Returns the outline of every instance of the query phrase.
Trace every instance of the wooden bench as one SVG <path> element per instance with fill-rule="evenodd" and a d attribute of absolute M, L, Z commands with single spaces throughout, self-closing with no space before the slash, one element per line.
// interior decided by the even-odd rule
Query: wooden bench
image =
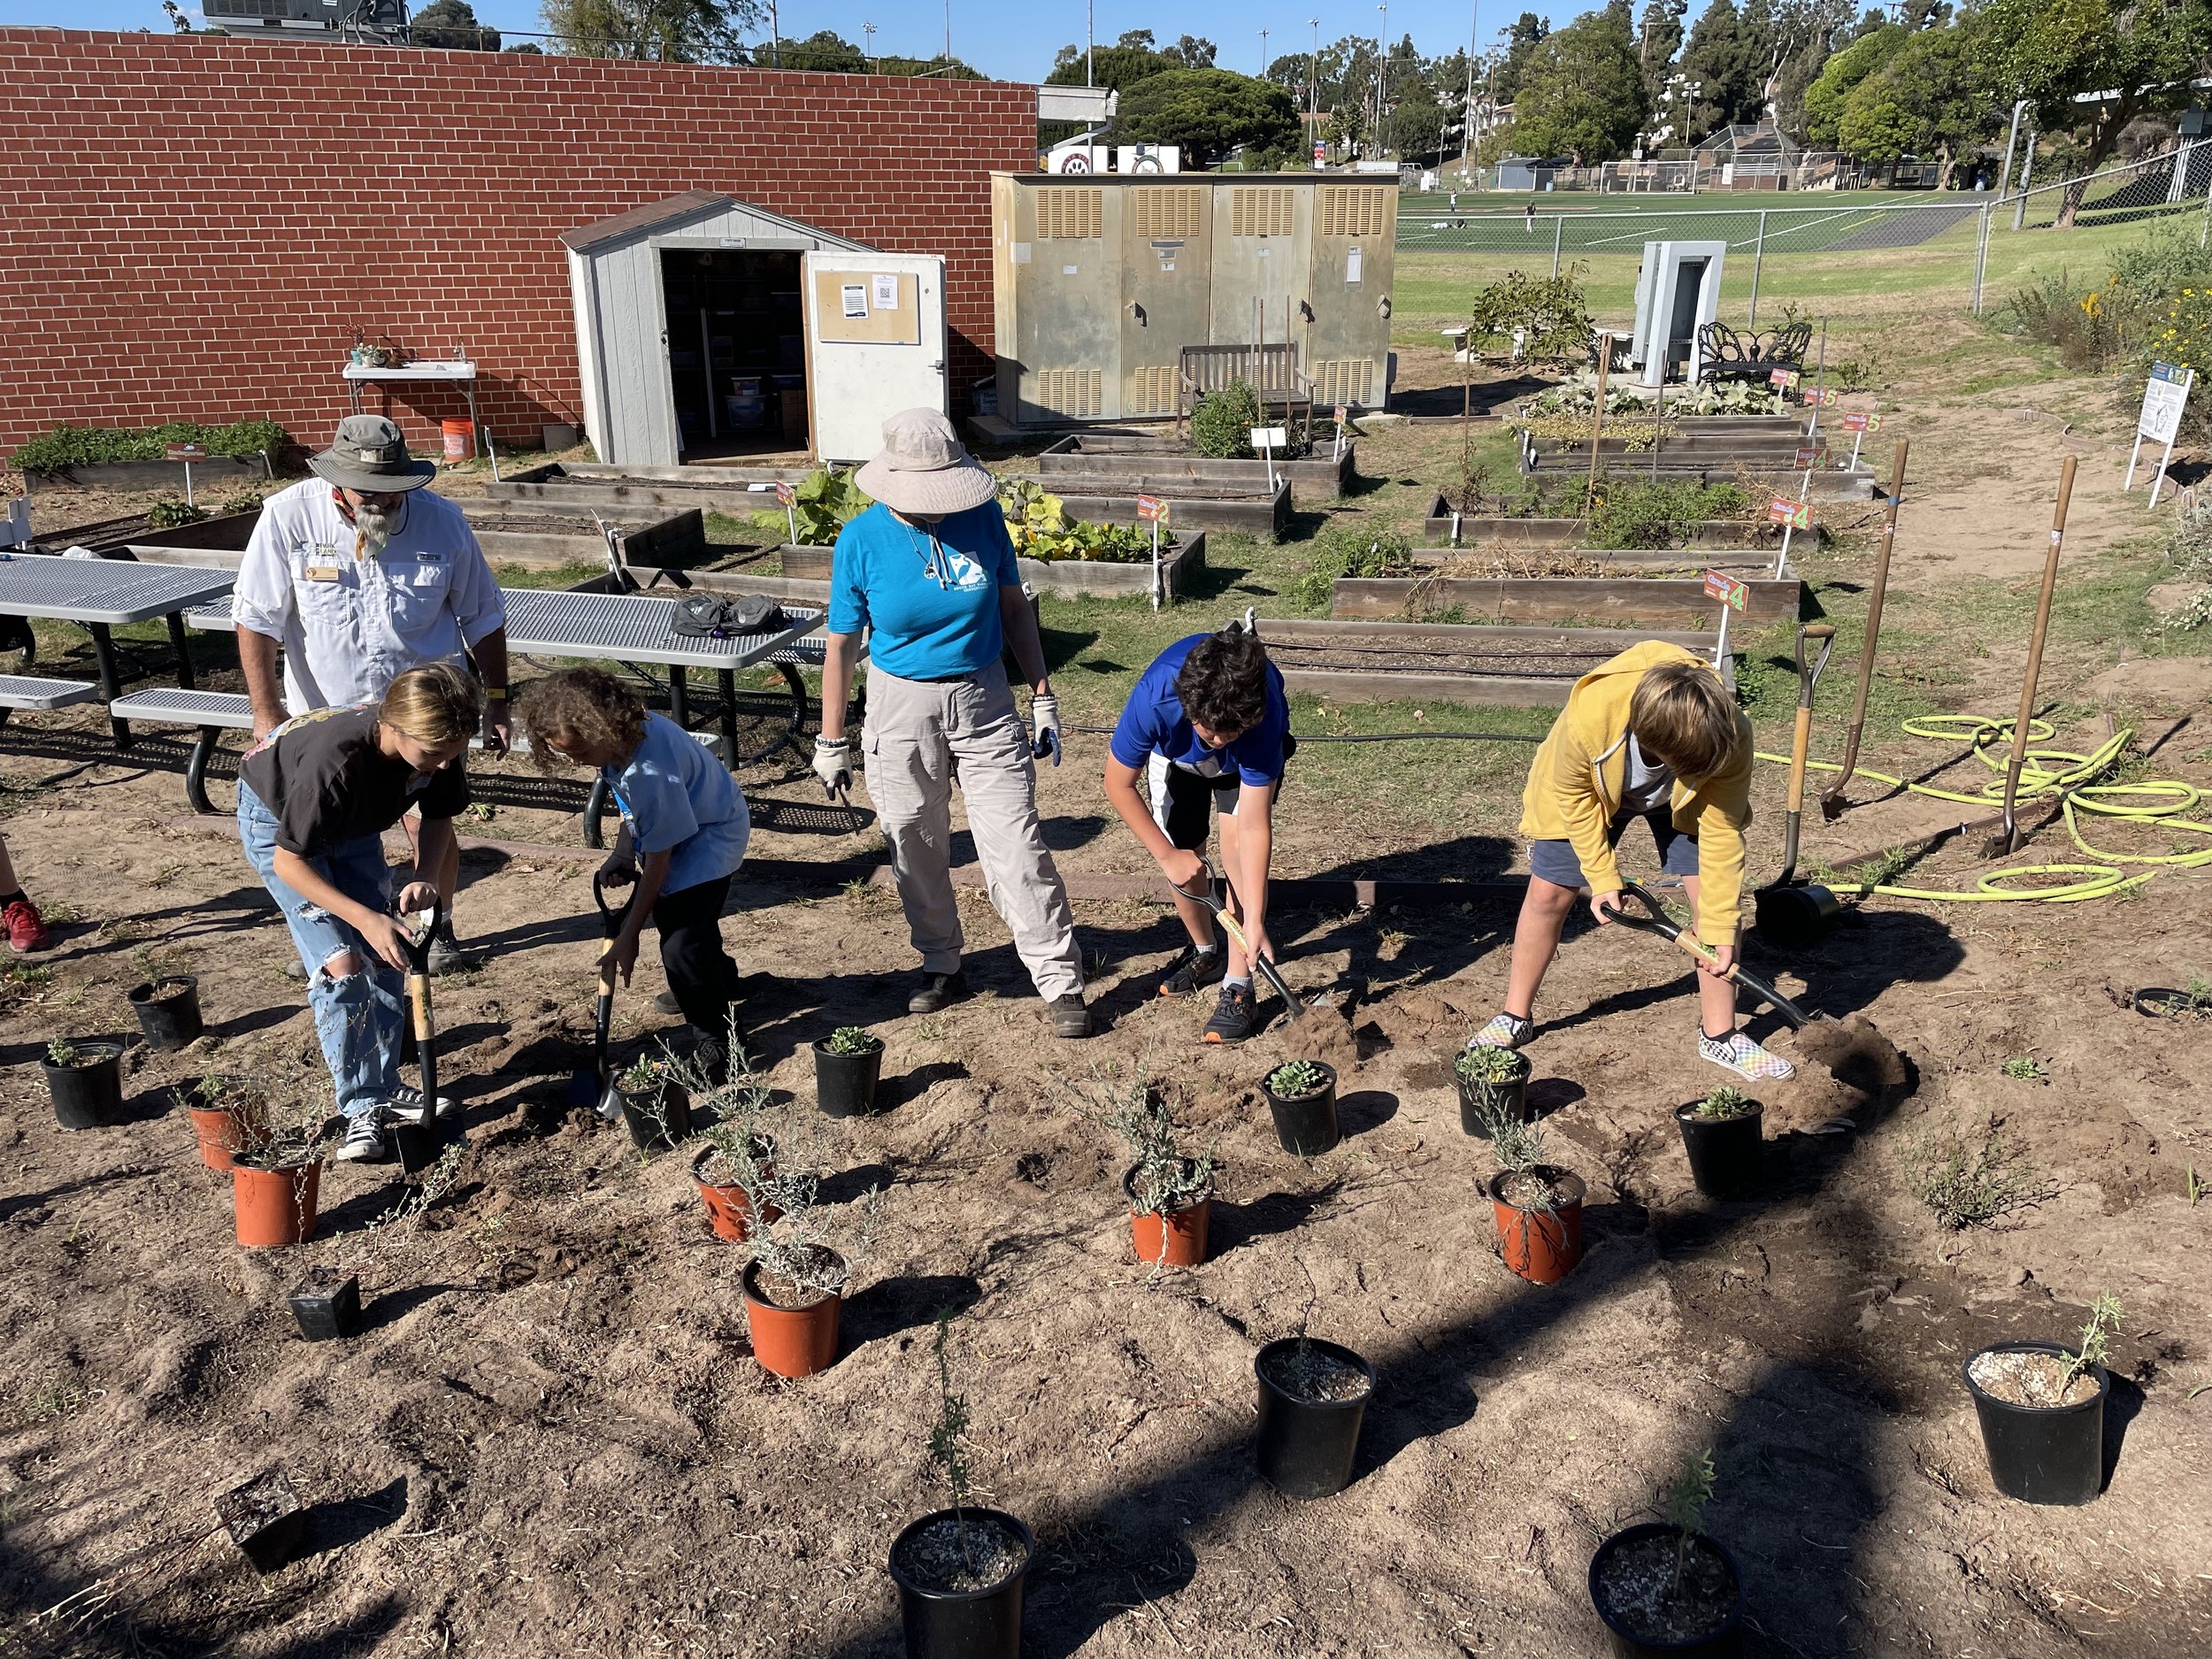
<path fill-rule="evenodd" d="M 32 676 L 0 675 L 0 725 L 4 725 L 9 713 L 19 710 L 42 712 L 98 698 L 99 687 L 94 683 Z"/>
<path fill-rule="evenodd" d="M 1181 347 L 1179 364 L 1178 431 L 1179 434 L 1201 399 L 1241 380 L 1254 389 L 1263 414 L 1279 406 L 1286 419 L 1301 418 L 1310 426 L 1314 399 L 1311 382 L 1300 367 L 1300 349 L 1296 342 Z"/>

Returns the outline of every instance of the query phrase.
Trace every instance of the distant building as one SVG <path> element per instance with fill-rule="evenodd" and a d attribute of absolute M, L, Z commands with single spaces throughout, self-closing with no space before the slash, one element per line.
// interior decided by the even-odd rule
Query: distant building
<path fill-rule="evenodd" d="M 1571 165 L 1566 157 L 1541 158 L 1508 155 L 1496 165 L 1496 190 L 1517 192 L 1539 192 L 1551 189 L 1558 174 Z"/>

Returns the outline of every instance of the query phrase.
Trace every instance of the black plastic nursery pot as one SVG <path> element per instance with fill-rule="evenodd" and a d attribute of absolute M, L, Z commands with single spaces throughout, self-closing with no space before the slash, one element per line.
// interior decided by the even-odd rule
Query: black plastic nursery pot
<path fill-rule="evenodd" d="M 1697 1190 L 1705 1195 L 1721 1198 L 1738 1197 L 1756 1190 L 1762 1182 L 1763 1167 L 1763 1107 L 1755 1102 L 1751 1110 L 1730 1118 L 1701 1118 L 1696 1115 L 1699 1102 L 1678 1106 L 1675 1113 Z"/>
<path fill-rule="evenodd" d="M 1365 1379 L 1365 1388 L 1348 1399 L 1312 1399 L 1297 1391 L 1282 1368 L 1294 1361 L 1301 1339 L 1288 1338 L 1266 1344 L 1255 1356 L 1254 1366 L 1258 1386 L 1257 1463 L 1259 1473 L 1283 1495 L 1300 1500 L 1332 1496 L 1350 1484 L 1364 1413 L 1375 1390 L 1376 1372 L 1362 1355 L 1337 1344 L 1308 1338 L 1306 1347 L 1326 1359 L 1357 1370 Z"/>
<path fill-rule="evenodd" d="M 173 1051 L 186 1047 L 203 1034 L 204 1025 L 197 995 L 196 975 L 173 975 L 133 987 L 127 994 L 150 1048 L 158 1051 Z"/>
<path fill-rule="evenodd" d="M 1689 1550 L 1694 1561 L 1693 1571 L 1725 1573 L 1727 1610 L 1719 1622 L 1705 1632 L 1670 1635 L 1643 1627 L 1622 1608 L 1616 1577 L 1640 1555 L 1661 1554 L 1671 1561 L 1680 1535 L 1675 1525 L 1645 1522 L 1607 1537 L 1591 1560 L 1588 1579 L 1591 1600 L 1609 1634 L 1611 1653 L 1618 1659 L 1732 1659 L 1740 1653 L 1743 1604 L 1740 1571 L 1731 1553 L 1716 1540 L 1700 1532 L 1691 1540 Z"/>
<path fill-rule="evenodd" d="M 636 1090 L 617 1087 L 616 1092 L 625 1123 L 636 1148 L 649 1155 L 670 1151 L 691 1134 L 691 1113 L 687 1092 L 673 1079 L 664 1078 Z"/>
<path fill-rule="evenodd" d="M 933 1525 L 955 1518 L 955 1511 L 941 1510 L 918 1517 L 901 1532 L 888 1552 L 888 1568 L 899 1589 L 906 1659 L 1019 1659 L 1025 1581 L 1033 1556 L 1033 1537 L 1029 1528 L 1016 1517 L 991 1509 L 970 1507 L 958 1511 L 958 1518 L 997 1527 L 1020 1555 L 1020 1564 L 1003 1579 L 986 1589 L 967 1591 L 933 1589 L 917 1580 L 914 1539 Z"/>
<path fill-rule="evenodd" d="M 1991 1345 L 1967 1359 L 1961 1374 L 1975 1403 L 1993 1484 L 2001 1494 L 2032 1504 L 2071 1506 L 2087 1503 L 2098 1495 L 2102 1483 L 2104 1416 L 2110 1379 L 2103 1366 L 2090 1367 L 2097 1386 L 2093 1397 L 2076 1404 L 2047 1407 L 2015 1404 L 1990 1394 L 1972 1377 L 1973 1363 L 1985 1354 L 2034 1353 L 2070 1358 L 2070 1351 L 2053 1342 L 2021 1341 Z"/>
<path fill-rule="evenodd" d="M 1310 1093 L 1294 1096 L 1279 1095 L 1263 1079 L 1261 1087 L 1270 1107 L 1279 1143 L 1286 1153 L 1301 1157 L 1316 1157 L 1333 1148 L 1341 1139 L 1337 1113 L 1337 1072 L 1325 1063 L 1312 1062 L 1316 1068 L 1327 1075 L 1325 1086 Z"/>
<path fill-rule="evenodd" d="M 1532 1068 L 1523 1056 L 1517 1078 L 1500 1083 L 1478 1083 L 1463 1076 L 1454 1064 L 1451 1071 L 1458 1095 L 1462 1129 L 1467 1135 L 1482 1139 L 1490 1139 L 1489 1121 L 1499 1117 L 1512 1122 L 1528 1122 L 1530 1116 L 1526 1096 Z"/>
<path fill-rule="evenodd" d="M 123 1046 L 111 1041 L 82 1041 L 72 1042 L 79 1060 L 74 1064 L 58 1066 L 50 1059 L 42 1062 L 57 1118 L 62 1129 L 73 1131 L 107 1125 L 119 1118 L 122 1104 L 119 1064 Z"/>
<path fill-rule="evenodd" d="M 282 1470 L 273 1470 L 218 1496 L 214 1505 L 219 1517 L 234 1541 L 260 1573 L 266 1574 L 281 1568 L 295 1554 L 304 1530 L 305 1515 Z"/>
<path fill-rule="evenodd" d="M 831 1052 L 824 1041 L 813 1043 L 819 1110 L 826 1115 L 839 1118 L 872 1113 L 885 1053 L 880 1044 L 863 1054 L 842 1055 Z"/>
<path fill-rule="evenodd" d="M 311 1268 L 288 1294 L 288 1303 L 303 1337 L 311 1341 L 348 1339 L 358 1334 L 362 1315 L 357 1276 L 341 1274 L 335 1268 Z"/>

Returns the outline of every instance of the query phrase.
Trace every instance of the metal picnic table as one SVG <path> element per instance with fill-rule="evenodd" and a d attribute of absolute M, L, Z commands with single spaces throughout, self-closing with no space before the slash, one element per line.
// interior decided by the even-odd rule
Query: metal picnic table
<path fill-rule="evenodd" d="M 103 696 L 110 704 L 123 695 L 111 628 L 159 618 L 165 618 L 176 658 L 178 686 L 188 690 L 195 687 L 183 620 L 184 612 L 219 597 L 226 605 L 235 574 L 227 570 L 34 555 L 0 554 L 0 614 L 72 621 L 85 626 L 92 636 Z M 118 746 L 127 747 L 131 738 L 127 720 L 110 717 Z"/>

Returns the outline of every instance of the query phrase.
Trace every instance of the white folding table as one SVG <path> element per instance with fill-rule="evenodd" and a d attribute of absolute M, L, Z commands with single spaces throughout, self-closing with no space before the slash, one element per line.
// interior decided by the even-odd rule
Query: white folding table
<path fill-rule="evenodd" d="M 472 441 L 479 453 L 486 441 L 478 416 L 474 397 L 475 363 L 464 359 L 426 359 L 400 366 L 384 367 L 349 363 L 341 373 L 348 387 L 351 413 L 362 413 L 361 388 L 365 384 L 389 382 L 438 383 L 457 386 L 464 396 L 472 423 Z"/>

